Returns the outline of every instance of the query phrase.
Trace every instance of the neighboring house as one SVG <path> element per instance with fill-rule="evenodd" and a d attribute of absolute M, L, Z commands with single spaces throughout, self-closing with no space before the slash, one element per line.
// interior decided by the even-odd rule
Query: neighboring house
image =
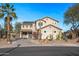
<path fill-rule="evenodd" d="M 34 22 L 24 22 L 21 24 L 20 37 L 21 38 L 31 38 L 32 36 L 32 34 L 35 30 Z"/>
<path fill-rule="evenodd" d="M 56 39 L 57 35 L 61 32 L 62 32 L 62 28 L 61 30 L 57 25 L 58 25 L 58 21 L 53 19 L 49 17 L 44 17 L 44 18 L 37 20 L 34 22 L 23 22 L 22 26 L 21 24 L 21 29 L 20 38 L 24 38 L 24 37 L 28 38 L 32 37 L 31 38 L 33 37 L 33 33 L 35 32 L 41 35 L 41 39 L 46 39 L 51 35 L 53 39 Z M 39 38 L 39 35 L 38 36 Z"/>
<path fill-rule="evenodd" d="M 66 38 L 69 39 L 73 39 L 72 35 L 73 37 L 73 35 L 71 30 L 69 30 L 63 33 Z M 75 30 L 77 31 L 76 36 L 75 38 L 79 38 L 79 29 Z"/>

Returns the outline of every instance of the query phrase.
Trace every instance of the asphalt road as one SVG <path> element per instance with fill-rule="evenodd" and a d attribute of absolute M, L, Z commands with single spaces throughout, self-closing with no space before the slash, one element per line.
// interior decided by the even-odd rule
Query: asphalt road
<path fill-rule="evenodd" d="M 79 47 L 53 47 L 43 46 L 41 47 L 22 47 L 8 48 L 4 48 L 0 49 L 0 56 L 79 56 Z"/>

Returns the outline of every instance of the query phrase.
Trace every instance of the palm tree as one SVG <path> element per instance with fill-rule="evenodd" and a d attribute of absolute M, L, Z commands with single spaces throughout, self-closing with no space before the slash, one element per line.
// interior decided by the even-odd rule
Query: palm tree
<path fill-rule="evenodd" d="M 2 3 L 4 4 L 1 4 L 0 9 L 0 18 L 5 20 L 5 28 L 7 32 L 7 40 L 10 41 L 10 34 L 11 26 L 11 22 L 12 20 L 17 18 L 15 11 L 14 4 L 5 3 L 6 4 Z"/>

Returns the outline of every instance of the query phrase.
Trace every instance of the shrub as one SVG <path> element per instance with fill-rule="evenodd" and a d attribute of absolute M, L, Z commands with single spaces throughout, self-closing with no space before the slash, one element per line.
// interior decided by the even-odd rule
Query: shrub
<path fill-rule="evenodd" d="M 56 38 L 58 40 L 59 40 L 63 39 L 63 35 L 60 31 Z"/>
<path fill-rule="evenodd" d="M 47 40 L 52 41 L 53 37 L 51 34 L 47 36 L 46 39 L 49 39 Z"/>

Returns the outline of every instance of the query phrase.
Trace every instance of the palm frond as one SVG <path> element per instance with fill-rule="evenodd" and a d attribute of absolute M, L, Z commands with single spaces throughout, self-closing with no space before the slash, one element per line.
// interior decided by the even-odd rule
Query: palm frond
<path fill-rule="evenodd" d="M 15 10 L 14 8 L 11 9 L 13 13 Z"/>
<path fill-rule="evenodd" d="M 0 9 L 0 12 L 2 12 L 2 9 Z"/>
<path fill-rule="evenodd" d="M 14 6 L 14 4 L 12 4 L 10 8 L 13 8 Z"/>
<path fill-rule="evenodd" d="M 6 8 L 10 8 L 10 4 L 8 3 L 6 3 Z"/>
<path fill-rule="evenodd" d="M 0 18 L 3 18 L 4 16 L 4 14 L 2 13 L 0 13 Z"/>
<path fill-rule="evenodd" d="M 11 15 L 14 19 L 17 19 L 17 17 L 15 12 L 12 12 Z"/>

